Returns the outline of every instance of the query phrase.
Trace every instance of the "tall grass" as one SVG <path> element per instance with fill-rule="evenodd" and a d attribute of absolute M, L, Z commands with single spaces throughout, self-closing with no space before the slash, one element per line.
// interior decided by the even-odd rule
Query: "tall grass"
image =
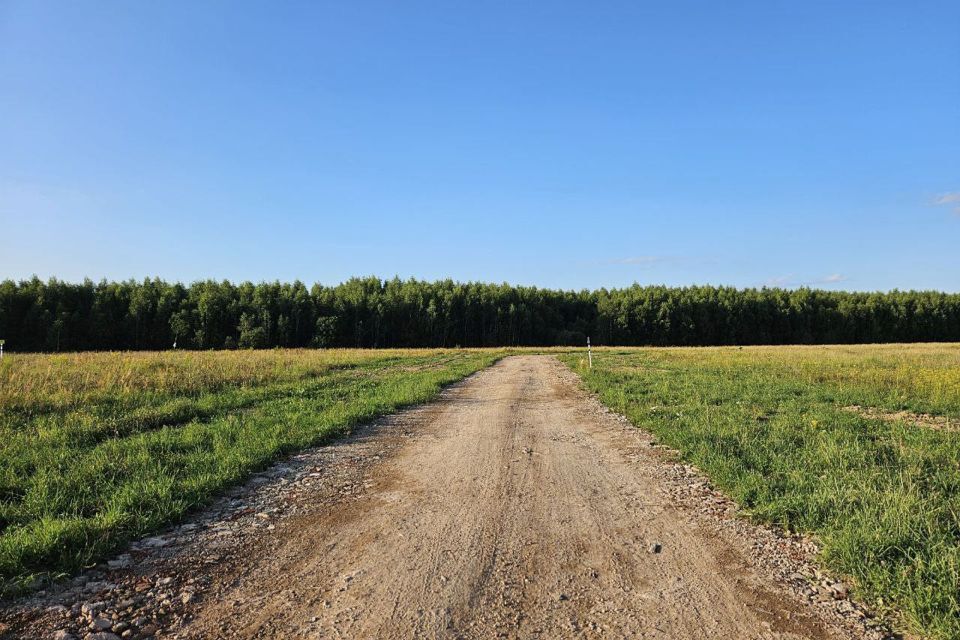
<path fill-rule="evenodd" d="M 109 353 L 57 356 L 20 356 L 5 358 L 0 374 L 0 580 L 6 591 L 86 565 L 137 536 L 156 530 L 282 455 L 318 443 L 343 432 L 361 420 L 431 398 L 441 387 L 494 362 L 498 352 L 461 350 L 357 351 L 282 350 L 251 352 L 161 353 Z"/>
<path fill-rule="evenodd" d="M 758 519 L 817 535 L 823 543 L 823 561 L 832 569 L 851 578 L 860 596 L 882 608 L 898 608 L 909 627 L 937 638 L 960 638 L 960 432 L 933 429 L 908 419 L 893 422 L 843 410 L 852 404 L 893 411 L 905 409 L 958 418 L 960 411 L 960 348 L 956 345 L 717 348 L 603 350 L 595 356 L 593 370 L 580 368 L 577 355 L 561 356 L 607 404 L 677 449 Z"/>

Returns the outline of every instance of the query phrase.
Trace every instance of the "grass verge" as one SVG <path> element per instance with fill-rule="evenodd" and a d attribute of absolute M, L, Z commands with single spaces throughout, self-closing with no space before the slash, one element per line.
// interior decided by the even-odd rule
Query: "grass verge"
<path fill-rule="evenodd" d="M 5 358 L 0 375 L 0 546 L 0 583 L 6 595 L 91 564 L 130 541 L 168 524 L 282 456 L 342 434 L 361 421 L 431 399 L 443 387 L 495 362 L 500 352 L 473 350 L 343 351 L 284 351 L 265 352 L 93 354 L 66 356 L 26 356 Z"/>
<path fill-rule="evenodd" d="M 859 597 L 901 617 L 909 628 L 934 638 L 960 638 L 960 432 L 930 429 L 906 420 L 888 420 L 844 410 L 851 405 L 960 418 L 960 348 L 956 345 L 882 346 L 846 347 L 713 348 L 600 350 L 594 353 L 594 369 L 585 369 L 581 354 L 559 355 L 608 406 L 657 436 L 702 470 L 756 519 L 816 535 L 823 544 L 823 564 L 853 580 Z"/>

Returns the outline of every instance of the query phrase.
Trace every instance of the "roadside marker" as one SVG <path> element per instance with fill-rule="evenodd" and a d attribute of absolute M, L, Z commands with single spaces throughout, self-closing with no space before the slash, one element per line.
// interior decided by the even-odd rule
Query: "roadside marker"
<path fill-rule="evenodd" d="M 4 339 L 0 339 L 0 359 L 4 358 L 3 357 L 3 347 L 5 343 L 5 341 Z"/>
<path fill-rule="evenodd" d="M 589 335 L 587 338 L 588 358 L 589 368 L 592 368 L 592 354 Z"/>

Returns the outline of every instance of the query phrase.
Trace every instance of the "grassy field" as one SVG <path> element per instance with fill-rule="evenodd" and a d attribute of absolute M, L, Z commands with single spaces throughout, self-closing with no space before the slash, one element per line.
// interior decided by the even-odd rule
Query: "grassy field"
<path fill-rule="evenodd" d="M 130 540 L 161 527 L 284 454 L 315 444 L 342 433 L 361 420 L 431 398 L 443 386 L 490 364 L 500 355 L 497 351 L 443 350 L 358 351 L 279 350 L 234 352 L 107 353 L 68 355 L 19 355 L 5 357 L 0 364 L 0 585 L 5 592 L 87 565 Z"/>
<path fill-rule="evenodd" d="M 853 579 L 860 596 L 882 608 L 898 608 L 911 628 L 937 638 L 960 638 L 960 345 L 883 345 L 877 346 L 719 348 L 610 349 L 594 352 L 594 369 L 587 370 L 581 354 L 561 356 L 607 404 L 682 453 L 758 519 L 815 535 L 822 541 L 826 566 Z M 923 420 L 912 414 L 930 414 Z"/>
<path fill-rule="evenodd" d="M 912 628 L 937 638 L 960 638 L 960 345 L 622 349 L 595 350 L 593 370 L 586 369 L 582 352 L 549 350 L 573 367 L 607 404 L 678 450 L 758 519 L 814 534 L 823 542 L 825 565 L 853 579 L 860 598 L 901 611 Z M 181 516 L 279 457 L 343 433 L 359 421 L 431 398 L 441 387 L 494 362 L 505 350 L 275 351 L 17 355 L 0 361 L 0 586 L 5 591 L 82 567 Z"/>

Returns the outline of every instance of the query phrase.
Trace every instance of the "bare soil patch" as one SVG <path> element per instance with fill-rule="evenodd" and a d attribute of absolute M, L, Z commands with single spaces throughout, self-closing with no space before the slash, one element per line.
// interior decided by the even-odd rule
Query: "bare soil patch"
<path fill-rule="evenodd" d="M 883 410 L 878 408 L 855 405 L 843 407 L 843 410 L 858 414 L 867 418 L 883 420 L 889 422 L 898 422 L 902 421 L 926 428 L 938 430 L 948 430 L 952 431 L 960 428 L 960 421 L 952 420 L 948 417 L 928 414 L 910 412 L 904 410 L 893 412 Z"/>

